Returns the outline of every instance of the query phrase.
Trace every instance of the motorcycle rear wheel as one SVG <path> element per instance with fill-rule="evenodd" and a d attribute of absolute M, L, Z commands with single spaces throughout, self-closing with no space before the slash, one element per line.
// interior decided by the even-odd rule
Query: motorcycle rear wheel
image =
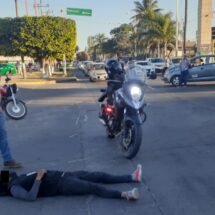
<path fill-rule="evenodd" d="M 6 102 L 5 107 L 4 109 L 7 116 L 12 119 L 17 120 L 23 119 L 27 114 L 27 108 L 25 103 L 21 100 L 16 100 L 16 107 L 14 104 L 13 100 L 11 99 Z"/>
<path fill-rule="evenodd" d="M 142 142 L 142 125 L 137 123 L 132 120 L 127 120 L 124 125 L 121 137 L 120 143 L 122 152 L 124 157 L 128 158 L 126 159 L 131 159 L 135 157 L 139 150 Z"/>

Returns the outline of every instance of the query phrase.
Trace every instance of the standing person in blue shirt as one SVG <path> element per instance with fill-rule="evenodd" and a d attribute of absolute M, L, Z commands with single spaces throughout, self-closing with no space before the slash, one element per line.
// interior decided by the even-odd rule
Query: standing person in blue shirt
<path fill-rule="evenodd" d="M 189 61 L 186 54 L 184 54 L 183 59 L 181 61 L 180 65 L 179 65 L 181 73 L 180 81 L 180 85 L 181 87 L 183 83 L 185 87 L 186 85 L 187 87 L 187 80 L 189 73 L 190 62 Z"/>
<path fill-rule="evenodd" d="M 4 168 L 18 168 L 22 167 L 21 163 L 15 161 L 12 156 L 9 145 L 8 141 L 7 132 L 5 125 L 5 121 L 3 113 L 1 106 L 0 107 L 0 149 L 4 162 Z M 5 93 L 6 93 L 4 88 L 0 87 L 0 104 L 1 102 L 1 95 Z"/>

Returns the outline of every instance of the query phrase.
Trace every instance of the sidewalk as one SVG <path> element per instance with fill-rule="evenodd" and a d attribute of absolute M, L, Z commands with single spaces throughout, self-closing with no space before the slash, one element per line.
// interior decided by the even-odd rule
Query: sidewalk
<path fill-rule="evenodd" d="M 51 78 L 45 77 L 43 79 L 41 72 L 40 72 L 35 71 L 31 73 L 27 73 L 27 79 L 23 79 L 21 75 L 14 75 L 9 77 L 13 80 L 11 81 L 14 82 L 20 85 L 41 85 L 52 84 L 68 82 L 76 82 L 77 80 L 77 78 L 71 74 L 71 71 L 69 72 L 67 77 L 64 76 L 63 72 L 54 72 Z M 4 75 L 3 77 L 2 75 L 0 83 L 3 84 L 5 79 Z"/>

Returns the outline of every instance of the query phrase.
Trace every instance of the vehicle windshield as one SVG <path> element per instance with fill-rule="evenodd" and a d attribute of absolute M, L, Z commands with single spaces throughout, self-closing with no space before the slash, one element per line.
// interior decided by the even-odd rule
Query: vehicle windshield
<path fill-rule="evenodd" d="M 154 58 L 150 60 L 152 61 L 150 62 L 155 63 L 163 63 L 165 61 L 161 58 Z"/>
<path fill-rule="evenodd" d="M 142 66 L 133 64 L 134 65 L 130 65 L 128 69 L 126 71 L 125 79 L 126 81 L 131 80 L 140 80 L 145 83 L 146 82 L 147 74 L 146 68 L 145 70 Z"/>
<path fill-rule="evenodd" d="M 150 64 L 147 62 L 137 62 L 138 65 L 146 66 Z"/>
<path fill-rule="evenodd" d="M 93 67 L 95 70 L 101 70 L 105 68 L 105 65 L 103 64 L 94 64 Z"/>
<path fill-rule="evenodd" d="M 181 62 L 181 58 L 173 58 L 172 61 L 173 64 L 179 64 Z"/>

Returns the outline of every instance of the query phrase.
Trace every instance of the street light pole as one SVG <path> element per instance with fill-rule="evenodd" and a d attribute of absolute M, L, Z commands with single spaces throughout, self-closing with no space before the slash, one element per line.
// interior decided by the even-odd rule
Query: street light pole
<path fill-rule="evenodd" d="M 189 1 L 185 0 L 185 13 L 184 28 L 184 36 L 183 47 L 183 51 L 185 55 L 186 52 L 186 38 L 187 24 L 187 16 L 188 2 Z"/>
<path fill-rule="evenodd" d="M 18 17 L 18 0 L 15 0 L 15 5 L 16 13 L 16 17 Z"/>
<path fill-rule="evenodd" d="M 25 0 L 25 6 L 26 12 L 26 16 L 28 16 L 28 0 Z"/>
<path fill-rule="evenodd" d="M 35 16 L 39 15 L 37 13 L 37 0 L 34 0 L 34 6 Z"/>
<path fill-rule="evenodd" d="M 178 57 L 178 42 L 179 28 L 179 19 L 178 21 L 179 7 L 178 0 L 176 0 L 176 57 Z"/>

